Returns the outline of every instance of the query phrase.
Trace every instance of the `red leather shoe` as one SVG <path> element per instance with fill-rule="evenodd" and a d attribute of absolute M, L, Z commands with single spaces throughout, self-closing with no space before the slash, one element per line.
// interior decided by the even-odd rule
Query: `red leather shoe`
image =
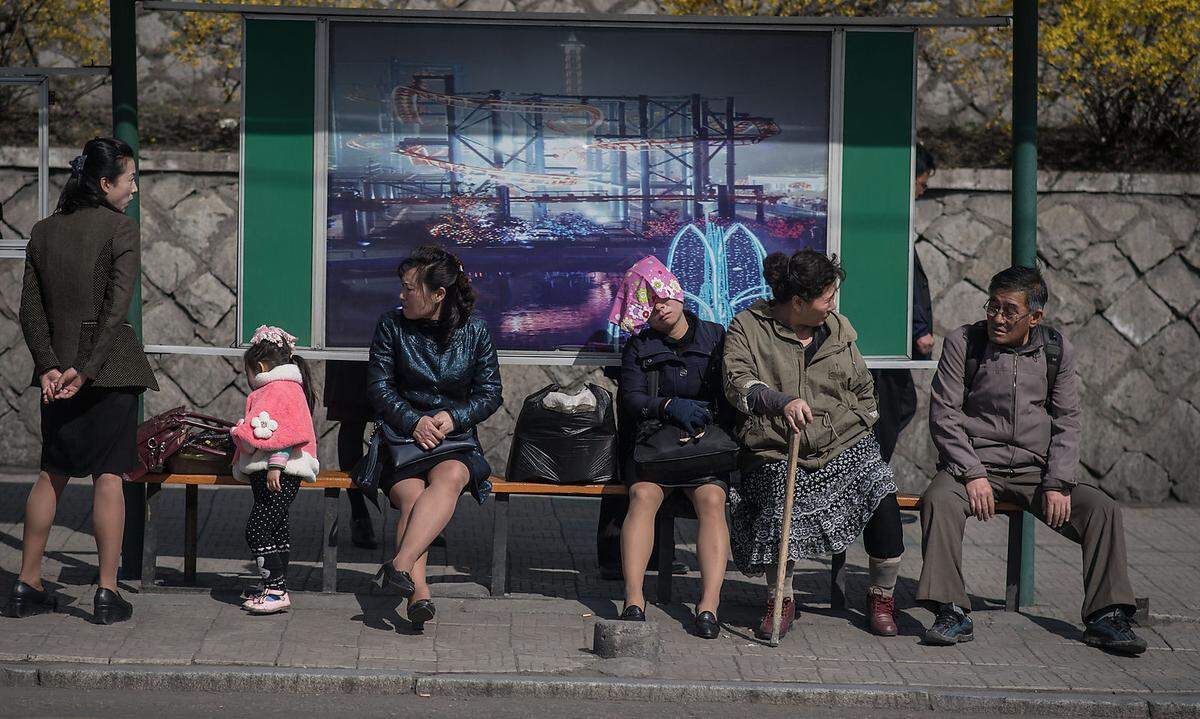
<path fill-rule="evenodd" d="M 868 591 L 867 612 L 869 628 L 872 633 L 881 636 L 896 636 L 898 632 L 894 617 L 895 608 L 894 597 L 885 595 L 880 590 L 872 589 Z"/>
<path fill-rule="evenodd" d="M 790 629 L 795 619 L 795 606 L 792 597 L 786 597 L 783 601 L 779 637 L 782 639 Z M 773 597 L 768 599 L 765 613 L 760 625 L 756 631 L 756 635 L 761 639 L 770 639 L 773 626 Z"/>

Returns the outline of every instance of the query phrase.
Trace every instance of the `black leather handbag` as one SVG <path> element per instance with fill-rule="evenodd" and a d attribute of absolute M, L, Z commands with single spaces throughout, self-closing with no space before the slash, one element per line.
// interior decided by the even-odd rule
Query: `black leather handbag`
<path fill-rule="evenodd" d="M 350 473 L 351 479 L 359 489 L 372 494 L 377 491 L 384 466 L 390 467 L 395 474 L 411 476 L 426 471 L 452 454 L 475 451 L 483 454 L 475 430 L 448 435 L 434 448 L 427 450 L 420 448 L 411 437 L 402 437 L 384 422 L 377 422 L 365 455 Z"/>
<path fill-rule="evenodd" d="M 737 467 L 738 444 L 723 427 L 711 421 L 700 437 L 691 437 L 687 432 L 671 423 L 651 418 L 640 423 L 637 429 L 633 455 L 634 464 L 639 479 L 665 485 L 685 483 L 704 477 L 717 476 L 734 471 Z M 657 396 L 659 374 L 656 370 L 649 378 L 649 393 L 653 398 Z"/>

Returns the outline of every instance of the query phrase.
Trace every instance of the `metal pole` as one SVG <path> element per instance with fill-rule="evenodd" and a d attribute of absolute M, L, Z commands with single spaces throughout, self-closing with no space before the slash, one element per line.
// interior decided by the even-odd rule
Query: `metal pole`
<path fill-rule="evenodd" d="M 1038 54 L 1038 0 L 1015 0 L 1013 26 L 1013 159 L 1012 188 L 1012 265 L 1034 267 L 1037 259 L 1037 110 Z M 1019 599 L 1020 607 L 1034 604 L 1034 560 L 1035 550 L 1034 523 L 1028 515 L 1023 523 Z"/>
<path fill-rule="evenodd" d="M 113 136 L 132 146 L 136 164 L 139 156 L 136 49 L 136 13 L 135 0 L 110 0 L 110 39 L 112 90 Z M 145 521 L 145 484 L 124 482 L 125 516 L 120 576 L 127 579 L 141 576 Z M 134 287 L 127 318 L 140 337 L 142 329 L 141 292 L 139 281 Z M 125 212 L 136 220 L 140 220 L 139 200 L 136 194 Z M 139 420 L 143 417 L 144 406 L 139 402 Z"/>

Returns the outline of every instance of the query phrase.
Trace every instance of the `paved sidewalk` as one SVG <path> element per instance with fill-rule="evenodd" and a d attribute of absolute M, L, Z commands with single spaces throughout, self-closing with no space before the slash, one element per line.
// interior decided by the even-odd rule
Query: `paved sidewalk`
<path fill-rule="evenodd" d="M 911 521 L 905 527 L 908 550 L 897 594 L 902 636 L 885 640 L 865 633 L 861 611 L 833 612 L 828 609 L 828 564 L 808 562 L 797 572 L 798 623 L 779 648 L 771 649 L 751 637 L 764 597 L 763 581 L 729 571 L 720 614 L 726 628 L 716 642 L 690 637 L 691 605 L 700 589 L 698 573 L 676 579 L 680 604 L 648 608 L 648 618 L 659 626 L 663 654 L 656 664 L 599 659 L 589 652 L 595 619 L 616 617 L 622 585 L 598 579 L 594 540 L 597 501 L 517 497 L 511 503 L 512 596 L 486 597 L 492 509 L 464 500 L 447 532 L 448 548 L 431 552 L 438 619 L 417 635 L 397 611 L 397 598 L 376 592 L 368 582 L 385 553 L 357 550 L 343 537 L 338 595 L 296 592 L 289 615 L 249 618 L 238 609 L 235 591 L 252 576 L 241 532 L 251 496 L 241 488 L 200 488 L 200 581 L 208 590 L 130 596 L 137 610 L 133 621 L 105 628 L 88 623 L 96 552 L 89 533 L 90 488 L 83 481 L 68 486 L 47 554 L 46 579 L 70 602 L 63 612 L 21 620 L 0 619 L 0 662 L 137 665 L 270 667 L 439 674 L 470 673 L 750 682 L 1093 692 L 1154 696 L 1161 693 L 1200 693 L 1200 553 L 1196 550 L 1200 510 L 1183 506 L 1125 509 L 1134 592 L 1149 597 L 1153 624 L 1140 630 L 1152 646 L 1140 659 L 1108 655 L 1081 645 L 1078 609 L 1081 598 L 1078 549 L 1043 527 L 1038 526 L 1037 604 L 1018 615 L 1002 611 L 1006 522 L 970 523 L 964 553 L 974 599 L 977 641 L 952 648 L 924 647 L 917 639 L 930 614 L 914 607 L 915 579 L 920 572 L 919 528 Z M 320 492 L 302 492 L 293 508 L 292 588 L 319 588 Z M 0 591 L 6 591 L 19 565 L 20 519 L 31 476 L 0 476 Z M 182 490 L 168 488 L 159 504 L 171 518 L 159 543 L 168 581 L 177 581 L 182 562 Z M 858 545 L 849 553 L 851 603 L 861 601 L 867 557 Z M 680 557 L 694 565 L 695 522 L 679 522 Z"/>

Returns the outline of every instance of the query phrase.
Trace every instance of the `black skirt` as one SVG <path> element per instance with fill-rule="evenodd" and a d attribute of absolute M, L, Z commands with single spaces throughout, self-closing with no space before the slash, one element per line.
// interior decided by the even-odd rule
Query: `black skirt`
<path fill-rule="evenodd" d="M 140 388 L 104 388 L 87 385 L 74 397 L 41 405 L 42 446 L 40 468 L 48 473 L 76 477 L 129 473 L 137 467 L 136 441 Z"/>

